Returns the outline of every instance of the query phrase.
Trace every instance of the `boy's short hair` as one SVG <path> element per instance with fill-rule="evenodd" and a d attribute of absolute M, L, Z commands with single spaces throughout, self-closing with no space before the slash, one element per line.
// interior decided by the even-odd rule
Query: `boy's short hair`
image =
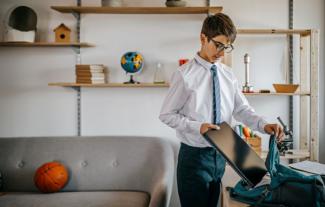
<path fill-rule="evenodd" d="M 209 15 L 204 21 L 202 28 L 201 33 L 204 34 L 210 39 L 216 36 L 220 35 L 224 35 L 228 38 L 231 43 L 233 43 L 236 37 L 237 31 L 230 17 L 225 14 L 221 13 L 218 13 L 214 15 Z"/>

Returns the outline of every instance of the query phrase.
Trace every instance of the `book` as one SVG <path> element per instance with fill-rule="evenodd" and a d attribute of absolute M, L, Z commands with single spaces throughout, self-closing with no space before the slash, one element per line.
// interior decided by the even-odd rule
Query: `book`
<path fill-rule="evenodd" d="M 77 77 L 77 80 L 105 80 L 105 77 Z"/>
<path fill-rule="evenodd" d="M 74 67 L 76 67 L 76 69 L 103 69 L 104 67 L 104 65 L 100 64 L 78 64 Z"/>
<path fill-rule="evenodd" d="M 99 68 L 97 69 L 76 69 L 76 73 L 104 73 L 104 68 Z"/>
<path fill-rule="evenodd" d="M 106 76 L 105 69 L 104 65 L 100 64 L 77 64 L 76 66 L 75 64 L 76 83 L 80 83 L 91 84 L 100 83 L 104 84 L 106 80 Z"/>
<path fill-rule="evenodd" d="M 103 73 L 84 73 L 78 72 L 80 73 L 76 73 L 76 77 L 79 78 L 79 77 L 82 78 L 87 78 L 96 77 L 100 77 L 104 78 L 105 76 L 105 74 Z"/>
<path fill-rule="evenodd" d="M 76 65 L 75 67 L 76 73 L 79 72 L 89 72 L 87 73 L 99 72 L 104 73 L 105 68 L 104 65 Z"/>
<path fill-rule="evenodd" d="M 76 83 L 89 84 L 104 84 L 105 82 L 105 80 L 77 80 Z"/>

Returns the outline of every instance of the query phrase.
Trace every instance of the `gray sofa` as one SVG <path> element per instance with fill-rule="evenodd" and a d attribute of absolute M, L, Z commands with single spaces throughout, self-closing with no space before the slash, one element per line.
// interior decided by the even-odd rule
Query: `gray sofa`
<path fill-rule="evenodd" d="M 149 137 L 35 137 L 31 138 L 0 138 L 0 169 L 2 173 L 4 185 L 0 197 L 0 207 L 43 207 L 47 206 L 52 207 L 102 207 L 106 206 L 113 207 L 168 207 L 172 191 L 175 162 L 173 149 L 170 142 L 161 138 Z M 55 160 L 62 162 L 68 169 L 70 177 L 69 181 L 63 190 L 57 193 L 43 194 L 38 191 L 33 182 L 33 177 L 37 168 L 44 163 Z"/>

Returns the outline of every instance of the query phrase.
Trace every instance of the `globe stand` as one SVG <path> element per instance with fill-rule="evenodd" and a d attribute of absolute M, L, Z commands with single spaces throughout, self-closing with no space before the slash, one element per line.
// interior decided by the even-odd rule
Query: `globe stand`
<path fill-rule="evenodd" d="M 124 84 L 140 84 L 140 82 L 136 81 L 134 81 L 133 76 L 134 75 L 130 75 L 130 80 L 128 82 L 124 82 Z"/>

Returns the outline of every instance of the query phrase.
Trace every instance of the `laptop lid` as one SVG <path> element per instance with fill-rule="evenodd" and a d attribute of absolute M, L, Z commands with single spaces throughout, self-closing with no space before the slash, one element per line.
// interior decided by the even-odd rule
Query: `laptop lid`
<path fill-rule="evenodd" d="M 261 181 L 268 171 L 267 170 L 264 160 L 260 158 L 254 150 L 225 122 L 223 122 L 219 125 L 221 130 L 210 130 L 204 134 L 205 139 L 220 152 L 230 165 L 247 183 L 251 187 L 253 187 Z"/>

